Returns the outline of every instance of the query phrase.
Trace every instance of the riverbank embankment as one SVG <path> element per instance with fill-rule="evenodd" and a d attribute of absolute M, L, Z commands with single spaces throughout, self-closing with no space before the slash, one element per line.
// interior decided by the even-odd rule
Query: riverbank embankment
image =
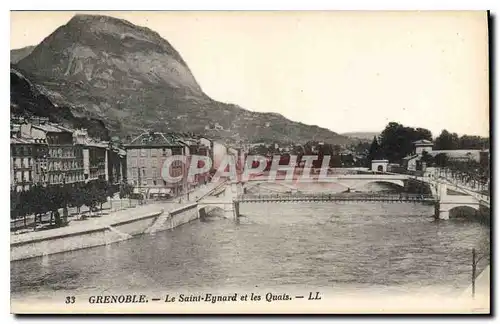
<path fill-rule="evenodd" d="M 11 261 L 19 260 L 59 253 L 109 244 L 129 239 L 136 235 L 145 234 L 153 234 L 157 232 L 177 227 L 199 218 L 198 210 L 196 201 L 221 184 L 214 183 L 191 190 L 188 196 L 176 198 L 166 202 L 153 202 L 124 209 L 117 210 L 80 220 L 76 219 L 71 221 L 67 226 L 54 229 L 11 234 Z"/>
<path fill-rule="evenodd" d="M 24 259 L 109 244 L 129 239 L 136 235 L 147 233 L 153 226 L 156 231 L 172 228 L 181 225 L 197 218 L 197 212 L 196 203 L 186 203 L 184 204 L 152 204 L 115 212 L 81 221 L 73 221 L 67 226 L 54 229 L 36 232 L 30 232 L 11 236 L 11 261 Z"/>

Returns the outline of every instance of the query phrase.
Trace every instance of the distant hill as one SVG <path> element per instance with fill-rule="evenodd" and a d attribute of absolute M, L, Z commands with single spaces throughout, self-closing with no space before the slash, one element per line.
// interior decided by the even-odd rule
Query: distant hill
<path fill-rule="evenodd" d="M 35 47 L 36 46 L 28 46 L 19 49 L 15 49 L 10 51 L 10 60 L 11 64 L 14 64 L 18 62 L 22 59 L 29 55 Z"/>
<path fill-rule="evenodd" d="M 345 144 L 351 141 L 348 137 L 340 135 L 327 129 L 291 121 L 279 114 L 251 112 L 236 105 L 215 101 L 204 93 L 179 53 L 157 33 L 147 28 L 137 26 L 127 21 L 106 16 L 90 15 L 76 15 L 66 24 L 60 27 L 47 37 L 26 56 L 17 62 L 14 68 L 39 89 L 56 107 L 67 107 L 74 118 L 101 119 L 112 136 L 117 135 L 122 137 L 148 130 L 186 131 L 234 141 L 282 141 L 305 142 L 311 140 L 325 141 L 334 144 Z"/>
<path fill-rule="evenodd" d="M 342 135 L 350 138 L 362 140 L 371 141 L 373 140 L 374 136 L 379 136 L 380 134 L 380 132 L 349 132 L 345 133 L 340 134 Z"/>

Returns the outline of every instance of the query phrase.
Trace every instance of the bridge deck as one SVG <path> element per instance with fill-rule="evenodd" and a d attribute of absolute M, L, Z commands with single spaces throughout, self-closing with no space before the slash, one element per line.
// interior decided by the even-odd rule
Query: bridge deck
<path fill-rule="evenodd" d="M 413 203 L 424 202 L 432 203 L 436 202 L 436 198 L 428 195 L 352 195 L 326 194 L 297 194 L 285 195 L 281 194 L 271 195 L 273 194 L 265 195 L 259 195 L 245 194 L 239 196 L 236 200 L 239 202 L 247 203 L 256 202 L 254 203 L 263 202 L 308 202 L 331 201 L 353 201 L 376 202 L 415 202 Z"/>

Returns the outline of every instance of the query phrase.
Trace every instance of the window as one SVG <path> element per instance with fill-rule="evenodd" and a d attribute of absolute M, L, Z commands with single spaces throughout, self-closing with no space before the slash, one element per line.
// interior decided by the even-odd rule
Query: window
<path fill-rule="evenodd" d="M 142 148 L 140 150 L 140 156 L 142 157 L 146 157 L 147 155 L 146 149 Z"/>
<path fill-rule="evenodd" d="M 152 157 L 156 157 L 157 155 L 157 149 L 153 148 L 152 150 L 151 148 L 151 155 Z"/>
<path fill-rule="evenodd" d="M 21 171 L 17 171 L 16 174 L 16 178 L 17 182 L 22 182 L 22 175 Z"/>
<path fill-rule="evenodd" d="M 141 158 L 139 162 L 139 166 L 142 167 L 146 166 L 145 165 L 145 159 L 143 159 Z"/>

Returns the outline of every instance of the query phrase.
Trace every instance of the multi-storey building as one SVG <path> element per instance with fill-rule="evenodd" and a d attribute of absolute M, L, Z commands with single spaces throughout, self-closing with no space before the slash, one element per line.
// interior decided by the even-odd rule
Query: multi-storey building
<path fill-rule="evenodd" d="M 101 180 L 108 181 L 108 149 L 109 143 L 90 138 L 86 129 L 78 129 L 73 132 L 75 145 L 81 147 L 83 156 L 83 160 L 84 178 L 86 182 L 97 180 Z"/>
<path fill-rule="evenodd" d="M 150 189 L 156 189 L 159 193 L 178 194 L 185 188 L 185 181 L 186 167 L 181 160 L 174 160 L 168 171 L 171 177 L 183 177 L 183 180 L 174 183 L 161 176 L 165 160 L 169 157 L 176 155 L 186 155 L 185 147 L 173 137 L 159 132 L 145 132 L 134 139 L 125 145 L 126 151 L 127 178 L 128 182 L 136 187 L 136 192 L 140 192 L 147 195 Z"/>
<path fill-rule="evenodd" d="M 12 124 L 11 127 L 10 151 L 11 167 L 11 189 L 14 189 L 18 191 L 23 191 L 31 189 L 32 185 L 37 184 L 45 185 L 47 181 L 46 169 L 47 167 L 48 149 L 46 141 L 43 139 L 34 139 L 30 137 L 21 137 L 21 125 L 17 124 Z"/>
<path fill-rule="evenodd" d="M 10 139 L 11 161 L 11 188 L 19 192 L 29 190 L 34 183 L 33 178 L 34 161 L 33 154 L 34 147 L 32 139 L 23 139 L 14 137 Z"/>
<path fill-rule="evenodd" d="M 82 147 L 73 145 L 73 130 L 67 128 L 56 124 L 50 123 L 45 120 L 40 119 L 28 123 L 22 124 L 20 132 L 22 138 L 31 138 L 36 141 L 45 141 L 47 148 L 47 155 L 46 168 L 42 166 L 41 173 L 41 177 L 45 183 L 50 185 L 75 183 L 84 181 L 83 158 L 83 152 Z"/>
<path fill-rule="evenodd" d="M 118 185 L 125 181 L 126 165 L 126 151 L 122 148 L 121 148 L 119 143 L 114 142 L 110 142 L 109 146 L 108 155 L 108 179 L 110 184 L 114 185 Z"/>

